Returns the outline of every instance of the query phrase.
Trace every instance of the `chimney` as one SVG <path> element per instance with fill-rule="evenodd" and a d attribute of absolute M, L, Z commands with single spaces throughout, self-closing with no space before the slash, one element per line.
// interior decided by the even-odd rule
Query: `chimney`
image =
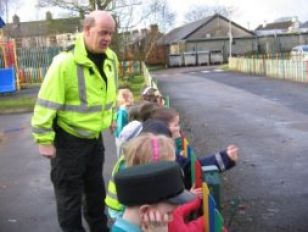
<path fill-rule="evenodd" d="M 131 33 L 128 31 L 124 31 L 126 32 L 123 32 L 124 37 L 125 36 L 129 36 Z"/>
<path fill-rule="evenodd" d="M 148 32 L 148 29 L 147 28 L 143 28 L 142 30 L 141 28 L 141 34 L 142 36 L 146 36 Z"/>
<path fill-rule="evenodd" d="M 292 22 L 294 23 L 298 22 L 298 18 L 299 17 L 295 16 L 293 17 L 292 18 Z"/>
<path fill-rule="evenodd" d="M 156 24 L 152 24 L 151 26 L 150 24 L 150 29 L 151 33 L 154 33 L 152 34 L 157 33 L 159 32 L 158 25 Z"/>
<path fill-rule="evenodd" d="M 132 37 L 133 39 L 138 38 L 139 34 L 139 30 L 135 29 L 137 30 L 133 30 L 132 33 Z"/>
<path fill-rule="evenodd" d="M 125 40 L 129 40 L 131 38 L 131 34 L 130 31 L 127 31 L 123 32 L 122 36 L 123 34 L 123 39 Z"/>
<path fill-rule="evenodd" d="M 15 14 L 13 17 L 13 24 L 19 24 L 20 23 L 20 19 L 18 15 Z"/>
<path fill-rule="evenodd" d="M 263 27 L 264 29 L 267 25 L 267 23 L 265 19 L 263 23 Z"/>
<path fill-rule="evenodd" d="M 46 20 L 49 20 L 47 21 L 52 20 L 52 13 L 49 11 L 47 11 L 46 14 Z"/>
<path fill-rule="evenodd" d="M 301 28 L 300 27 L 300 23 L 297 16 L 293 16 L 295 17 L 292 17 L 291 22 L 292 20 L 292 25 L 289 29 L 293 30 Z"/>

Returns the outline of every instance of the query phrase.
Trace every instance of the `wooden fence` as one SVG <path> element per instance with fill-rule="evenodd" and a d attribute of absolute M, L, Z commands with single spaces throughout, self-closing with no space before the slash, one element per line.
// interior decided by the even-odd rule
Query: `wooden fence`
<path fill-rule="evenodd" d="M 265 57 L 261 58 L 257 58 L 251 57 L 253 58 L 239 57 L 230 57 L 229 60 L 229 69 L 232 70 L 252 74 L 262 75 L 274 78 L 299 82 L 308 83 L 308 62 L 304 61 L 288 59 L 269 59 Z"/>

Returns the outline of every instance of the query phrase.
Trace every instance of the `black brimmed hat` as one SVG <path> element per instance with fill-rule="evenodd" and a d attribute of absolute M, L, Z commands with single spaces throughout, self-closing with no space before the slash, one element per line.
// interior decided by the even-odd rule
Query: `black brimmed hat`
<path fill-rule="evenodd" d="M 183 204 L 192 200 L 195 199 L 195 195 L 184 189 L 183 177 L 181 168 L 175 161 L 160 161 L 158 162 L 130 167 L 119 172 L 115 176 L 115 183 L 119 202 L 126 206 L 136 206 L 146 204 L 153 204 L 165 201 L 175 204 Z"/>

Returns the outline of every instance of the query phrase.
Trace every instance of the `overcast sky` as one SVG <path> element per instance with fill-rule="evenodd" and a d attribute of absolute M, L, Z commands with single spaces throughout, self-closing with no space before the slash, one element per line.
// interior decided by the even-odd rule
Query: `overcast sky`
<path fill-rule="evenodd" d="M 175 26 L 180 26 L 183 22 L 183 17 L 186 11 L 194 4 L 199 5 L 203 4 L 212 5 L 218 4 L 221 5 L 232 5 L 236 10 L 236 14 L 230 19 L 249 29 L 254 29 L 258 25 L 263 23 L 264 21 L 269 22 L 281 17 L 287 17 L 298 16 L 299 20 L 303 22 L 308 21 L 308 7 L 307 0 L 180 0 L 168 0 L 171 8 L 175 10 L 178 16 L 177 21 Z M 30 21 L 45 18 L 45 13 L 48 9 L 36 9 L 35 6 L 36 0 L 20 0 L 20 4 L 14 7 L 10 11 L 10 22 L 13 14 L 17 13 L 22 21 Z M 52 12 L 55 16 L 59 11 L 53 10 Z"/>

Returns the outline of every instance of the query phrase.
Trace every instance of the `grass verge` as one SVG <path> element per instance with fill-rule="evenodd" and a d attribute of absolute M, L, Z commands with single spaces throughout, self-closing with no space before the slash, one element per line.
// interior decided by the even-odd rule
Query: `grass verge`
<path fill-rule="evenodd" d="M 36 100 L 36 96 L 26 96 L 16 97 L 14 96 L 10 97 L 6 96 L 1 98 L 0 99 L 0 113 L 15 112 L 33 111 Z"/>
<path fill-rule="evenodd" d="M 36 96 L 12 95 L 6 95 L 0 96 L 0 114 L 12 113 L 25 112 L 29 112 L 33 111 L 36 100 L 37 94 L 34 95 Z M 144 77 L 139 75 L 134 75 L 130 77 L 124 80 L 125 79 L 120 79 L 120 81 L 119 86 L 123 88 L 124 87 L 128 87 L 133 92 L 135 100 L 139 100 L 140 98 L 140 93 L 143 88 L 144 88 L 145 84 Z M 38 87 L 35 85 L 30 84 L 32 85 L 26 85 L 22 87 L 24 88 L 29 88 Z"/>

